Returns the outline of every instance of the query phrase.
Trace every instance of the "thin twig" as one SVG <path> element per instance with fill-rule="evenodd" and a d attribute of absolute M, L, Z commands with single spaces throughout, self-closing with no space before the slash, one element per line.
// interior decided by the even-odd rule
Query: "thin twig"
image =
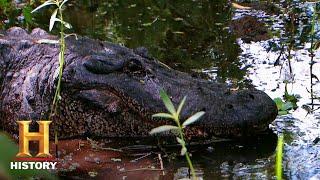
<path fill-rule="evenodd" d="M 128 172 L 142 171 L 148 170 L 149 171 L 162 171 L 162 169 L 158 169 L 146 168 L 141 168 L 137 169 L 127 170 L 121 172 L 121 173 Z"/>
<path fill-rule="evenodd" d="M 142 159 L 151 155 L 153 153 L 151 152 L 149 153 L 148 153 L 140 157 L 130 161 L 131 162 L 136 162 Z"/>
<path fill-rule="evenodd" d="M 160 61 L 157 61 L 158 63 L 164 66 L 169 69 L 173 69 L 164 63 Z"/>
<path fill-rule="evenodd" d="M 99 149 L 103 150 L 114 151 L 118 152 L 122 152 L 124 151 L 120 149 L 110 148 L 104 148 L 100 147 Z"/>

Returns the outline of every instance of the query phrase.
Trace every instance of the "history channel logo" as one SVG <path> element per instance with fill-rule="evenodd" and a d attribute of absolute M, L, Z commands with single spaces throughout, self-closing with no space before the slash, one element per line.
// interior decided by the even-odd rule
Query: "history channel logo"
<path fill-rule="evenodd" d="M 29 126 L 32 121 L 17 121 L 19 126 L 19 151 L 14 162 L 10 162 L 10 169 L 14 170 L 27 170 L 31 169 L 42 170 L 51 170 L 56 169 L 57 162 L 52 161 L 54 160 L 53 156 L 49 152 L 49 126 L 52 121 L 37 121 L 39 128 L 39 132 L 29 132 Z M 29 141 L 39 141 L 39 148 L 38 153 L 34 158 L 31 154 L 29 150 Z"/>

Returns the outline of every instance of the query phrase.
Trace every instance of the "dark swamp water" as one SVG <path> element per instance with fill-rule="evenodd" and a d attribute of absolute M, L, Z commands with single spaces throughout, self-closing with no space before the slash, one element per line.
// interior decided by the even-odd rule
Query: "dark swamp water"
<path fill-rule="evenodd" d="M 287 115 L 279 116 L 270 126 L 274 135 L 266 135 L 249 142 L 235 142 L 225 141 L 201 145 L 195 145 L 191 147 L 192 157 L 199 177 L 203 179 L 276 179 L 274 170 L 277 135 L 284 134 L 284 179 L 320 179 L 320 143 L 316 141 L 320 136 L 320 104 L 319 100 L 320 90 L 319 80 L 320 74 L 320 50 L 314 51 L 313 64 L 310 55 L 312 20 L 313 11 L 320 9 L 320 3 L 300 1 L 278 1 L 268 4 L 264 2 L 238 2 L 252 9 L 241 9 L 232 7 L 230 3 L 224 0 L 210 1 L 205 0 L 201 1 L 140 0 L 116 1 L 83 0 L 85 1 L 70 1 L 65 12 L 66 21 L 70 22 L 74 28 L 69 33 L 76 33 L 83 36 L 114 42 L 131 48 L 146 47 L 151 55 L 173 68 L 193 74 L 203 76 L 210 81 L 228 83 L 232 89 L 243 88 L 253 86 L 264 91 L 273 98 L 282 97 L 287 87 L 289 94 L 299 94 L 298 108 Z M 183 158 L 175 157 L 173 153 L 179 151 L 174 148 L 168 148 L 164 152 L 156 148 L 142 145 L 138 146 L 127 142 L 118 143 L 113 140 L 105 140 L 99 147 L 110 147 L 121 148 L 130 154 L 124 155 L 120 152 L 112 151 L 101 152 L 103 148 L 98 151 L 84 150 L 81 156 L 76 153 L 62 152 L 63 161 L 73 160 L 86 161 L 86 168 L 80 168 L 78 163 L 69 164 L 67 175 L 76 178 L 91 177 L 105 179 L 182 179 L 188 177 L 187 165 Z M 34 18 L 36 25 L 48 30 L 48 20 L 50 16 L 50 10 L 45 10 L 40 14 L 36 14 Z M 319 40 L 320 34 L 319 19 L 316 20 L 314 41 Z M 69 142 L 71 148 L 73 143 L 77 144 L 85 149 L 87 142 L 92 147 L 92 142 L 84 140 L 78 142 Z M 164 172 L 156 170 L 160 167 L 158 153 L 161 153 L 164 165 Z M 100 159 L 108 159 L 103 164 Z M 11 22 L 5 26 L 12 26 Z"/>

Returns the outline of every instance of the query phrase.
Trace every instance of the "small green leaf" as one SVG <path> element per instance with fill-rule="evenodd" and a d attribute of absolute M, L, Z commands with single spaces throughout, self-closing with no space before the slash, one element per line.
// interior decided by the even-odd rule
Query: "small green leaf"
<path fill-rule="evenodd" d="M 184 145 L 181 150 L 181 156 L 185 155 L 187 153 L 187 149 Z"/>
<path fill-rule="evenodd" d="M 198 119 L 199 121 L 199 118 L 203 116 L 205 113 L 204 111 L 199 111 L 201 112 L 198 112 L 187 119 L 182 125 L 184 127 L 185 127 L 197 121 Z"/>
<path fill-rule="evenodd" d="M 186 100 L 186 96 L 185 96 L 180 103 L 178 108 L 177 111 L 177 115 L 180 115 L 182 108 L 184 105 Z"/>
<path fill-rule="evenodd" d="M 177 130 L 178 128 L 177 126 L 167 125 L 162 125 L 164 126 L 160 126 L 151 130 L 150 133 L 151 135 L 164 132 L 168 131 Z"/>
<path fill-rule="evenodd" d="M 286 111 L 292 109 L 293 109 L 293 104 L 290 102 L 286 102 L 286 104 L 285 102 L 281 108 L 281 110 Z"/>
<path fill-rule="evenodd" d="M 64 25 L 66 28 L 71 29 L 72 28 L 71 24 L 68 23 L 57 18 L 55 18 L 55 21 L 57 21 Z"/>
<path fill-rule="evenodd" d="M 55 22 L 57 18 L 56 17 L 58 9 L 55 9 L 55 10 L 52 14 L 50 19 L 49 30 L 50 31 L 53 29 Z"/>
<path fill-rule="evenodd" d="M 164 104 L 169 112 L 172 114 L 176 114 L 176 111 L 172 102 L 165 91 L 164 90 L 160 90 L 160 96 L 164 103 Z"/>
<path fill-rule="evenodd" d="M 174 118 L 171 114 L 165 113 L 159 113 L 152 115 L 152 118 L 163 118 L 174 119 Z"/>
<path fill-rule="evenodd" d="M 185 146 L 185 141 L 178 137 L 176 137 L 177 142 L 181 145 L 184 146 Z"/>
<path fill-rule="evenodd" d="M 279 116 L 283 115 L 287 115 L 288 113 L 288 111 L 278 111 L 278 115 L 281 115 Z"/>
<path fill-rule="evenodd" d="M 30 13 L 33 13 L 46 6 L 50 5 L 55 4 L 52 0 L 49 0 L 43 3 L 43 4 L 39 6 Z"/>
<path fill-rule="evenodd" d="M 274 101 L 276 104 L 278 110 L 280 110 L 283 105 L 283 102 L 281 98 L 275 98 Z"/>

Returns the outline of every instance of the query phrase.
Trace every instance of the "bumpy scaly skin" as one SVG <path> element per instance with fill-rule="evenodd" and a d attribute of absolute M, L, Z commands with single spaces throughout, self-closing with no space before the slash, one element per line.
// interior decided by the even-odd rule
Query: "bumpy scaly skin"
<path fill-rule="evenodd" d="M 53 119 L 61 138 L 68 138 L 77 136 L 90 135 L 102 137 L 145 137 L 149 136 L 148 132 L 154 127 L 172 122 L 165 120 L 154 120 L 150 117 L 153 113 L 166 111 L 159 95 L 159 89 L 164 88 L 171 97 L 176 106 L 183 97 L 187 95 L 187 101 L 182 114 L 182 120 L 200 110 L 206 111 L 204 117 L 186 130 L 188 137 L 204 137 L 214 135 L 224 137 L 234 137 L 254 135 L 267 129 L 269 123 L 275 119 L 277 112 L 274 102 L 263 92 L 253 89 L 230 91 L 225 85 L 194 78 L 185 73 L 169 69 L 147 55 L 145 49 L 133 50 L 109 43 L 85 38 L 78 39 L 68 38 L 62 90 L 62 99 L 57 113 Z M 18 134 L 16 120 L 29 119 L 36 120 L 47 119 L 49 114 L 58 74 L 58 60 L 59 46 L 52 44 L 38 44 L 39 39 L 57 39 L 57 37 L 49 35 L 41 29 L 35 29 L 29 34 L 21 28 L 14 27 L 10 29 L 0 37 L 0 75 L 1 85 L 0 107 L 1 125 L 3 129 L 13 134 Z"/>

